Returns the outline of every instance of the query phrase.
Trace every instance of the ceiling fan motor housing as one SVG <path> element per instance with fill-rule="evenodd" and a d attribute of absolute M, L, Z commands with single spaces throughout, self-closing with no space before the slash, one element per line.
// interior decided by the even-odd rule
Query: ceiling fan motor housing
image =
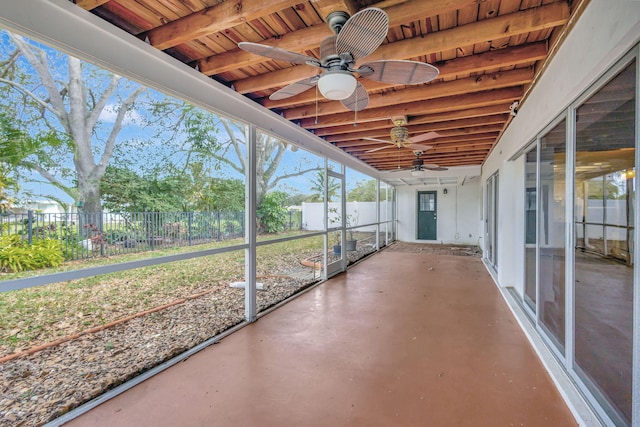
<path fill-rule="evenodd" d="M 336 41 L 337 35 L 333 35 L 326 38 L 321 42 L 320 49 L 320 57 L 323 65 L 327 65 L 331 60 L 339 60 L 339 58 L 336 46 Z"/>
<path fill-rule="evenodd" d="M 333 30 L 335 34 L 338 34 L 350 16 L 347 12 L 341 11 L 334 11 L 327 16 L 326 21 L 329 27 Z"/>

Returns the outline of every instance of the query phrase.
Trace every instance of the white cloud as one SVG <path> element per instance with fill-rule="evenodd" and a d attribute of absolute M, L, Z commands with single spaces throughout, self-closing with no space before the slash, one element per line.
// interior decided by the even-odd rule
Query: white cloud
<path fill-rule="evenodd" d="M 109 123 L 114 123 L 116 119 L 118 111 L 116 104 L 108 104 L 102 111 L 99 118 L 101 121 Z M 141 123 L 142 116 L 135 110 L 131 110 L 126 113 L 123 123 L 125 125 L 129 125 L 133 123 Z"/>

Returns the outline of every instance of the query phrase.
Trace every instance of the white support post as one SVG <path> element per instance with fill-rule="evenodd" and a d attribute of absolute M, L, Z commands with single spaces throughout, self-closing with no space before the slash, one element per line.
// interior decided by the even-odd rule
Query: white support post
<path fill-rule="evenodd" d="M 342 182 L 341 189 L 341 209 L 342 213 L 341 218 L 341 271 L 346 271 L 348 260 L 346 246 L 346 229 L 345 231 L 346 223 L 347 210 L 346 199 L 346 167 L 342 162 L 341 167 Z"/>
<path fill-rule="evenodd" d="M 245 250 L 245 317 L 247 322 L 253 322 L 257 319 L 256 294 L 256 236 L 257 232 L 256 225 L 257 216 L 256 183 L 256 126 L 249 123 L 246 138 L 247 142 L 246 147 L 247 154 L 245 173 L 245 242 L 248 246 Z"/>
<path fill-rule="evenodd" d="M 380 201 L 379 197 L 380 189 L 380 180 L 376 178 L 376 195 L 375 199 L 376 203 L 376 241 L 375 239 L 376 245 L 376 251 L 380 249 L 380 243 L 379 239 L 380 233 Z"/>
<path fill-rule="evenodd" d="M 323 185 L 324 189 L 323 196 L 324 202 L 323 206 L 324 212 L 323 220 L 324 234 L 324 246 L 323 263 L 324 267 L 323 280 L 328 280 L 328 260 L 329 241 L 328 226 L 329 222 L 328 217 L 328 200 L 329 164 L 329 160 L 325 156 L 324 167 L 324 180 Z"/>

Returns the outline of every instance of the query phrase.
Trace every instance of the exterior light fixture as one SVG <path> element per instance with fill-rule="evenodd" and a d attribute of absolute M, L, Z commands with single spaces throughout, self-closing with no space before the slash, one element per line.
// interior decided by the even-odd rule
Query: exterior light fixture
<path fill-rule="evenodd" d="M 448 191 L 445 187 L 443 190 L 443 194 L 445 194 L 445 196 L 448 192 Z"/>
<path fill-rule="evenodd" d="M 357 82 L 354 76 L 350 72 L 338 70 L 336 71 L 330 71 L 323 74 L 317 82 L 318 88 L 323 97 L 333 100 L 343 100 L 352 95 L 356 88 Z"/>

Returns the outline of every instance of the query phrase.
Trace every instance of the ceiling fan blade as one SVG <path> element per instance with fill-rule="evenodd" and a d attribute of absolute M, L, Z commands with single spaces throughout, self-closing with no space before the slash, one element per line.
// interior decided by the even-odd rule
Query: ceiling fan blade
<path fill-rule="evenodd" d="M 422 164 L 421 167 L 425 169 L 434 170 L 435 170 L 441 167 L 440 166 L 436 164 Z"/>
<path fill-rule="evenodd" d="M 399 172 L 412 170 L 415 169 L 411 167 L 409 168 L 398 168 L 390 171 L 388 171 L 392 173 L 395 172 Z"/>
<path fill-rule="evenodd" d="M 433 147 L 432 146 L 416 144 L 407 144 L 409 145 L 405 145 L 405 147 L 415 151 L 425 151 L 433 149 Z"/>
<path fill-rule="evenodd" d="M 391 144 L 395 144 L 392 141 L 379 139 L 375 138 L 361 138 L 364 140 L 379 142 L 387 143 Z"/>
<path fill-rule="evenodd" d="M 376 152 L 378 151 L 391 148 L 398 148 L 394 145 L 389 145 L 387 146 L 379 147 L 374 149 L 368 150 L 365 152 L 368 153 Z M 382 141 L 385 142 L 387 141 Z"/>
<path fill-rule="evenodd" d="M 357 86 L 352 95 L 345 99 L 341 101 L 344 106 L 348 109 L 352 111 L 360 111 L 366 108 L 369 101 L 369 97 L 367 92 L 363 85 L 359 82 L 357 82 Z"/>
<path fill-rule="evenodd" d="M 338 34 L 336 42 L 336 47 L 339 54 L 346 53 L 350 53 L 355 60 L 368 56 L 380 46 L 388 34 L 389 20 L 387 14 L 382 10 L 378 8 L 368 8 L 358 12 L 348 19 Z"/>
<path fill-rule="evenodd" d="M 430 132 L 422 134 L 413 136 L 407 139 L 412 143 L 415 143 L 425 141 L 436 138 L 440 137 L 441 135 L 436 132 Z"/>
<path fill-rule="evenodd" d="M 363 64 L 358 71 L 362 70 L 361 75 L 369 79 L 385 83 L 410 85 L 429 82 L 438 76 L 439 70 L 435 67 L 429 64 L 415 61 L 401 60 L 381 60 Z"/>
<path fill-rule="evenodd" d="M 290 62 L 296 64 L 306 64 L 320 67 L 320 61 L 315 58 L 305 55 L 279 48 L 250 42 L 238 42 L 238 47 L 248 52 L 273 59 Z"/>
<path fill-rule="evenodd" d="M 315 86 L 320 76 L 313 76 L 290 84 L 282 88 L 270 95 L 269 100 L 280 100 L 288 98 L 299 94 Z"/>

